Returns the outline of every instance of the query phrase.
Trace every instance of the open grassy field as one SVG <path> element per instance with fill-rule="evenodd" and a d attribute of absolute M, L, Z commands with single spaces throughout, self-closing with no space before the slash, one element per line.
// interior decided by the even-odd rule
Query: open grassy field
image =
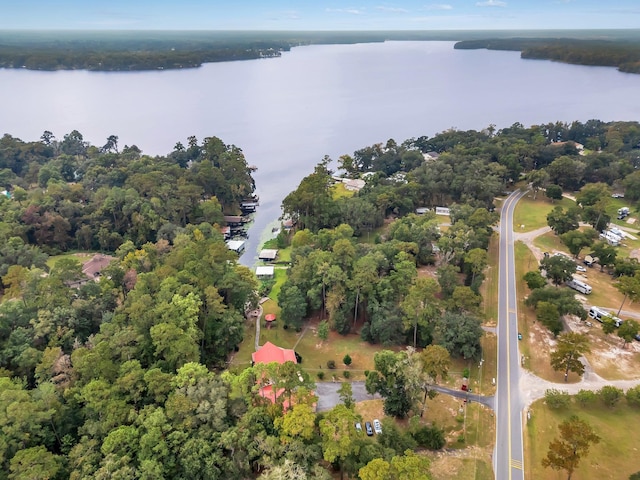
<path fill-rule="evenodd" d="M 513 224 L 515 229 L 520 232 L 525 232 L 532 231 L 547 225 L 546 215 L 556 206 L 560 206 L 566 209 L 575 204 L 571 199 L 564 198 L 560 201 L 553 202 L 544 196 L 544 192 L 540 191 L 534 201 L 533 197 L 533 193 L 529 193 L 519 201 L 515 209 L 513 219 Z"/>
<path fill-rule="evenodd" d="M 541 460 L 546 456 L 549 443 L 558 436 L 558 425 L 573 414 L 588 422 L 601 438 L 600 444 L 592 446 L 587 457 L 582 460 L 573 477 L 582 480 L 627 479 L 630 474 L 640 470 L 640 458 L 638 451 L 640 444 L 640 429 L 635 428 L 640 418 L 640 410 L 628 407 L 623 399 L 618 406 L 611 409 L 600 404 L 585 408 L 573 405 L 566 409 L 552 410 L 540 399 L 531 406 L 532 415 L 525 427 L 525 478 L 538 479 L 563 480 L 567 478 L 566 473 L 542 467 Z"/>

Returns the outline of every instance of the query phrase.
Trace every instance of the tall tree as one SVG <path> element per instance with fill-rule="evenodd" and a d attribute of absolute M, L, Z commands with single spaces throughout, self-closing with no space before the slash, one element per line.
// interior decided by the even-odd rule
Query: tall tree
<path fill-rule="evenodd" d="M 618 328 L 618 336 L 623 339 L 623 348 L 625 348 L 628 343 L 633 341 L 639 333 L 640 329 L 640 324 L 635 320 L 627 320 Z"/>
<path fill-rule="evenodd" d="M 599 443 L 600 437 L 596 434 L 591 426 L 585 421 L 574 415 L 559 425 L 560 437 L 555 439 L 550 443 L 547 455 L 542 461 L 542 466 L 552 468 L 555 470 L 565 470 L 567 473 L 567 480 L 570 480 L 574 472 L 579 465 L 581 459 L 585 457 L 588 453 L 591 445 Z"/>
<path fill-rule="evenodd" d="M 476 318 L 470 315 L 450 312 L 445 312 L 445 314 L 438 320 L 434 336 L 435 342 L 441 345 L 448 350 L 451 355 L 468 359 L 478 358 L 481 352 L 480 340 L 483 334 L 480 321 Z"/>
<path fill-rule="evenodd" d="M 547 223 L 557 236 L 572 230 L 577 230 L 579 227 L 579 211 L 578 207 L 570 208 L 565 212 L 563 208 L 557 205 L 547 216 Z"/>
<path fill-rule="evenodd" d="M 374 360 L 375 370 L 369 372 L 366 379 L 366 388 L 368 393 L 373 394 L 377 392 L 384 398 L 384 410 L 387 415 L 392 415 L 403 419 L 412 408 L 418 392 L 413 387 L 421 388 L 414 382 L 415 378 L 409 378 L 409 358 L 406 352 L 394 352 L 385 350 L 375 353 Z"/>
<path fill-rule="evenodd" d="M 417 345 L 418 331 L 418 327 L 427 328 L 435 319 L 439 313 L 438 301 L 436 296 L 439 290 L 437 282 L 433 278 L 418 277 L 410 288 L 408 293 L 402 302 L 401 307 L 406 319 L 405 325 L 413 330 L 413 343 L 414 349 Z"/>
<path fill-rule="evenodd" d="M 569 252 L 577 258 L 583 248 L 587 247 L 592 245 L 594 240 L 597 236 L 597 232 L 591 228 L 585 231 L 575 230 L 571 230 L 560 235 L 560 239 L 568 248 Z"/>
<path fill-rule="evenodd" d="M 358 475 L 361 480 L 431 480 L 432 478 L 429 468 L 431 463 L 428 458 L 417 454 L 410 450 L 406 450 L 403 455 L 398 455 L 393 457 L 390 462 L 380 458 L 374 459 L 359 470 Z"/>
<path fill-rule="evenodd" d="M 450 355 L 446 348 L 439 345 L 429 345 L 421 352 L 420 356 L 422 364 L 422 371 L 426 378 L 424 384 L 424 393 L 423 404 L 420 415 L 422 418 L 426 405 L 426 401 L 431 392 L 429 381 L 434 384 L 437 384 L 438 378 L 444 379 L 447 377 L 449 369 L 451 365 L 451 360 Z"/>
<path fill-rule="evenodd" d="M 600 270 L 603 271 L 605 266 L 609 266 L 614 265 L 616 260 L 617 254 L 617 250 L 612 246 L 603 241 L 598 241 L 593 246 L 593 250 L 594 256 L 598 258 L 598 262 L 600 265 Z"/>
<path fill-rule="evenodd" d="M 582 375 L 585 369 L 584 364 L 580 361 L 580 357 L 586 353 L 590 352 L 590 348 L 588 338 L 583 334 L 572 332 L 568 332 L 559 336 L 557 342 L 556 350 L 551 353 L 551 365 L 554 370 L 559 371 L 564 370 L 564 378 L 566 383 L 569 371 Z"/>
<path fill-rule="evenodd" d="M 344 460 L 353 453 L 357 454 L 360 449 L 360 445 L 358 442 L 358 433 L 354 427 L 354 425 L 359 419 L 356 413 L 342 404 L 339 404 L 326 414 L 319 424 L 322 441 L 323 458 L 330 463 L 339 462 L 341 473 L 341 480 L 344 476 Z"/>
<path fill-rule="evenodd" d="M 622 309 L 627 298 L 629 298 L 632 302 L 640 300 L 640 275 L 637 274 L 633 276 L 620 276 L 616 282 L 615 286 L 620 292 L 624 294 L 623 300 L 621 304 L 617 313 L 617 316 L 619 316 Z"/>
<path fill-rule="evenodd" d="M 556 286 L 571 279 L 576 270 L 576 265 L 573 260 L 563 255 L 553 255 L 555 256 L 546 257 L 541 260 L 539 268 L 542 270 L 546 271 L 546 276 L 551 279 Z"/>

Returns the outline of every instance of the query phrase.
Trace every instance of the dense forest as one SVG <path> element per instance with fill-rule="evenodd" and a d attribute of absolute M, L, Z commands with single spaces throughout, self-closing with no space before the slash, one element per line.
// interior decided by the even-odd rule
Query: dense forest
<path fill-rule="evenodd" d="M 21 68 L 37 70 L 69 70 L 80 69 L 96 71 L 123 71 L 194 68 L 208 62 L 240 60 L 275 57 L 295 46 L 317 44 L 343 44 L 414 40 L 425 41 L 436 40 L 445 41 L 478 40 L 491 34 L 491 38 L 502 39 L 519 35 L 543 38 L 558 36 L 574 38 L 604 38 L 619 42 L 637 41 L 637 33 L 633 31 L 598 30 L 558 31 L 518 31 L 359 31 L 306 32 L 182 31 L 0 31 L 0 68 Z M 596 56 L 600 43 L 592 43 L 594 51 L 589 50 L 589 55 Z M 607 50 L 599 54 L 600 61 L 611 51 Z M 631 45 L 631 54 L 637 51 L 637 43 Z M 475 48 L 487 48 L 482 44 L 470 44 Z M 610 63 L 597 63 L 604 66 Z"/>
<path fill-rule="evenodd" d="M 178 143 L 167 156 L 148 157 L 134 146 L 119 147 L 117 136 L 110 136 L 101 148 L 87 144 L 75 130 L 59 139 L 45 131 L 40 140 L 28 142 L 6 135 L 0 139 L 0 271 L 2 294 L 0 313 L 0 479 L 281 478 L 330 478 L 330 470 L 367 478 L 395 478 L 412 471 L 429 480 L 428 460 L 411 450 L 444 446 L 442 430 L 428 424 L 399 430 L 391 419 L 383 421 L 384 435 L 371 438 L 358 434 L 349 383 L 341 389 L 341 404 L 327 412 L 315 413 L 314 384 L 304 364 L 258 365 L 239 371 L 225 371 L 229 355 L 243 339 L 245 309 L 256 304 L 258 285 L 253 272 L 237 263 L 237 255 L 228 249 L 220 232 L 224 214 L 238 213 L 239 203 L 252 195 L 255 186 L 241 149 L 215 137 Z M 324 158 L 283 202 L 283 212 L 297 224 L 290 236 L 282 233 L 278 241 L 292 246 L 291 267 L 278 297 L 283 321 L 299 329 L 310 315 L 322 314 L 339 333 L 357 331 L 368 343 L 427 347 L 420 351 L 379 352 L 366 379 L 367 391 L 381 393 L 387 415 L 404 418 L 421 414 L 428 396 L 424 386 L 435 380 L 431 364 L 445 365 L 447 357 L 478 358 L 482 307 L 480 285 L 487 260 L 486 249 L 497 218 L 493 200 L 524 178 L 536 189 L 580 190 L 595 182 L 622 191 L 631 202 L 640 202 L 640 124 L 592 120 L 474 131 L 449 130 L 436 135 L 365 147 L 338 160 L 338 166 L 349 178 L 366 178 L 366 186 L 353 196 L 336 196 L 330 158 Z M 72 250 L 99 251 L 114 258 L 98 277 L 88 282 L 79 261 L 69 255 L 52 260 L 49 256 Z M 441 231 L 434 213 L 415 214 L 416 207 L 451 206 L 451 225 Z M 259 394 L 259 387 L 270 384 L 284 393 L 272 402 Z M 422 265 L 433 265 L 438 273 L 432 278 L 416 275 Z M 592 205 L 586 190 L 583 205 Z"/>
<path fill-rule="evenodd" d="M 521 58 L 552 60 L 566 63 L 591 66 L 604 66 L 617 67 L 621 72 L 632 73 L 640 73 L 640 41 L 636 39 L 612 40 L 559 38 L 555 39 L 543 38 L 518 38 L 504 39 L 493 38 L 495 39 L 459 41 L 453 48 L 460 49 L 480 49 L 521 51 Z"/>

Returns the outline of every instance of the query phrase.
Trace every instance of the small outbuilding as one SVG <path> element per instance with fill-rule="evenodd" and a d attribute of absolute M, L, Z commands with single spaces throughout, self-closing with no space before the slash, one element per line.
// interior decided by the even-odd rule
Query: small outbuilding
<path fill-rule="evenodd" d="M 276 259 L 278 251 L 277 249 L 262 249 L 259 254 L 258 256 L 259 260 L 268 261 L 273 261 Z"/>
<path fill-rule="evenodd" d="M 256 267 L 256 275 L 258 279 L 270 279 L 274 277 L 274 266 L 258 266 L 260 267 Z"/>
<path fill-rule="evenodd" d="M 226 243 L 228 248 L 233 251 L 234 251 L 239 254 L 240 254 L 244 251 L 245 247 L 245 242 L 241 240 L 231 240 Z"/>

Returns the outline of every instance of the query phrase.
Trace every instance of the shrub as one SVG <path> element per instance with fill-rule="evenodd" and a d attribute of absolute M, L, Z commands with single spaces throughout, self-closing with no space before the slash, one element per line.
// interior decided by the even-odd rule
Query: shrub
<path fill-rule="evenodd" d="M 349 354 L 345 354 L 345 355 L 343 358 L 343 362 L 347 367 L 351 365 L 352 361 L 352 359 Z"/>
<path fill-rule="evenodd" d="M 609 407 L 614 407 L 617 402 L 625 395 L 622 389 L 609 385 L 601 388 L 598 393 L 604 404 Z"/>
<path fill-rule="evenodd" d="M 317 371 L 317 376 L 319 380 L 323 380 L 325 376 L 325 373 L 322 371 L 318 372 Z"/>
<path fill-rule="evenodd" d="M 463 377 L 469 379 L 470 377 L 470 372 L 469 368 L 464 368 L 463 373 Z"/>
<path fill-rule="evenodd" d="M 327 363 L 327 367 L 330 369 L 335 369 L 336 367 L 336 362 L 333 360 L 328 360 Z"/>
<path fill-rule="evenodd" d="M 568 392 L 555 389 L 547 389 L 545 393 L 545 400 L 549 407 L 554 409 L 565 408 L 570 403 L 570 398 Z"/>
<path fill-rule="evenodd" d="M 418 428 L 412 435 L 419 446 L 432 450 L 438 450 L 444 447 L 446 443 L 444 432 L 444 430 L 438 428 L 435 426 L 426 426 Z"/>
<path fill-rule="evenodd" d="M 576 395 L 576 399 L 582 407 L 586 407 L 586 406 L 594 403 L 597 398 L 597 394 L 595 392 L 588 390 L 580 390 Z"/>
<path fill-rule="evenodd" d="M 347 380 L 350 376 L 350 372 L 346 370 L 343 373 L 344 378 L 347 378 Z"/>
<path fill-rule="evenodd" d="M 635 387 L 627 389 L 626 397 L 627 401 L 630 406 L 636 407 L 640 407 L 640 385 Z"/>
<path fill-rule="evenodd" d="M 329 326 L 328 321 L 324 320 L 319 323 L 317 332 L 318 336 L 321 340 L 325 341 L 328 339 L 329 333 Z"/>
<path fill-rule="evenodd" d="M 275 279 L 272 279 L 268 280 L 262 281 L 259 287 L 258 292 L 259 296 L 264 297 L 268 296 L 272 289 L 275 284 Z"/>

